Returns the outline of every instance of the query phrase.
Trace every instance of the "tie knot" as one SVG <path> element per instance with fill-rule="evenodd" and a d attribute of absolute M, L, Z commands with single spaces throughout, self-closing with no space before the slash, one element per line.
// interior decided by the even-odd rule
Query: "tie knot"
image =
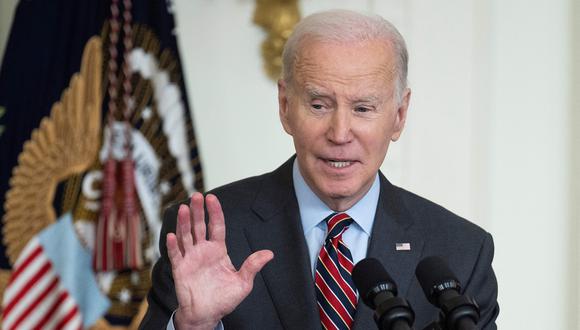
<path fill-rule="evenodd" d="M 325 221 L 327 223 L 328 231 L 327 239 L 333 239 L 339 237 L 349 226 L 353 221 L 353 220 L 348 214 L 344 213 L 333 213 L 326 218 Z"/>

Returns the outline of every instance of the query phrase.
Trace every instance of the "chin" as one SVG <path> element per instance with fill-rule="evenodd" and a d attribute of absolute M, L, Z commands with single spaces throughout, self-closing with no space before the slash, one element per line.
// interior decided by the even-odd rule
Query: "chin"
<path fill-rule="evenodd" d="M 340 186 L 336 186 L 332 185 L 330 186 L 329 186 L 323 191 L 324 195 L 331 199 L 336 201 L 343 200 L 349 200 L 353 198 L 357 190 L 351 187 Z"/>

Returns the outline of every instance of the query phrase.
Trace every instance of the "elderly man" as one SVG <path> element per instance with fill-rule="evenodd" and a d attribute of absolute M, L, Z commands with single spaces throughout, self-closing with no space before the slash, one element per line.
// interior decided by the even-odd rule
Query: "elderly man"
<path fill-rule="evenodd" d="M 142 328 L 212 329 L 222 326 L 226 329 L 375 329 L 371 310 L 362 304 L 350 277 L 352 265 L 367 256 L 380 259 L 399 286 L 399 295 L 408 299 L 416 315 L 415 328 L 420 329 L 438 317 L 438 310 L 426 300 L 414 275 L 415 266 L 424 256 L 439 255 L 447 259 L 467 293 L 477 300 L 481 309 L 480 328 L 493 330 L 498 312 L 496 279 L 492 269 L 493 243 L 490 234 L 439 206 L 391 184 L 379 170 L 391 142 L 399 139 L 405 123 L 411 92 L 406 86 L 407 52 L 404 40 L 392 24 L 377 16 L 369 16 L 347 11 L 330 11 L 309 16 L 300 22 L 285 46 L 283 78 L 278 82 L 279 116 L 285 130 L 293 139 L 297 154 L 273 172 L 239 181 L 216 189 L 205 196 L 195 193 L 188 202 L 170 208 L 166 211 L 161 244 L 162 256 L 153 270 L 153 285 L 148 298 L 149 308 L 142 324 Z"/>

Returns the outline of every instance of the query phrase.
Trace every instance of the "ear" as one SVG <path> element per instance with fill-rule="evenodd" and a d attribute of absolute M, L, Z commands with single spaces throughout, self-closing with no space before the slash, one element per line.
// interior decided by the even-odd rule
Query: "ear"
<path fill-rule="evenodd" d="M 279 115 L 281 123 L 284 129 L 289 135 L 293 135 L 292 131 L 291 126 L 289 122 L 289 108 L 288 95 L 289 91 L 286 83 L 283 79 L 279 79 L 277 84 L 278 88 Z"/>
<path fill-rule="evenodd" d="M 410 88 L 406 88 L 404 92 L 399 106 L 397 110 L 393 133 L 390 139 L 394 142 L 397 141 L 401 135 L 406 122 L 407 112 L 410 100 L 411 92 Z"/>

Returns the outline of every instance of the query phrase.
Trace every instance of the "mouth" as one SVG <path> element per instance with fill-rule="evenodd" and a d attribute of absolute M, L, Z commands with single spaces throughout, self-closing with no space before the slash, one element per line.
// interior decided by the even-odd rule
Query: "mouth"
<path fill-rule="evenodd" d="M 352 160 L 346 160 L 328 159 L 324 159 L 325 163 L 331 167 L 334 168 L 339 169 L 348 167 L 354 164 L 356 162 Z"/>

